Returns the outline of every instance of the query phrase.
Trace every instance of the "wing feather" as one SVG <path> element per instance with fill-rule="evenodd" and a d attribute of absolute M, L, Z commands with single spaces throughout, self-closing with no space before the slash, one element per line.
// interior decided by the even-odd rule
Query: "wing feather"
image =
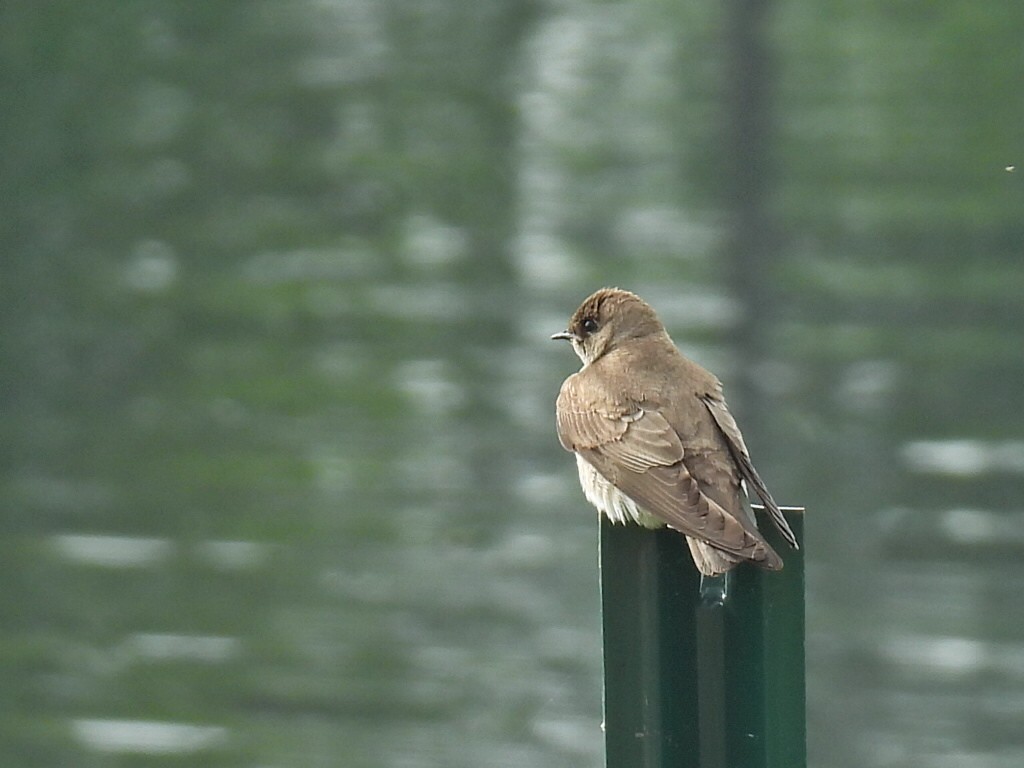
<path fill-rule="evenodd" d="M 799 548 L 796 537 L 774 499 L 753 465 L 739 429 L 724 400 L 719 393 L 705 395 L 701 398 L 724 436 L 740 470 L 741 475 L 749 484 L 761 499 L 770 518 L 785 540 L 795 549 Z"/>
<path fill-rule="evenodd" d="M 582 452 L 583 457 L 623 492 L 664 523 L 676 530 L 704 541 L 723 551 L 748 559 L 762 562 L 767 568 L 782 568 L 781 559 L 746 522 L 735 517 L 701 491 L 698 484 L 681 460 L 669 466 L 649 467 L 645 472 L 621 471 L 610 463 L 608 455 L 603 451 L 593 449 Z"/>
<path fill-rule="evenodd" d="M 574 377 L 569 377 L 558 397 L 557 420 L 559 438 L 564 448 L 578 453 L 608 481 L 665 524 L 687 535 L 696 537 L 725 552 L 758 562 L 765 567 L 781 568 L 781 560 L 750 523 L 731 514 L 704 493 L 684 462 L 685 451 L 678 435 L 664 416 L 656 410 L 646 410 L 637 403 L 624 403 L 615 407 L 598 408 L 581 396 Z"/>

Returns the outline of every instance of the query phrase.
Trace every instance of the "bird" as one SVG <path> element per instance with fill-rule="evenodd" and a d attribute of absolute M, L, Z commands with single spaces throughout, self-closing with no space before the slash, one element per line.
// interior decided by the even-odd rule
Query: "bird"
<path fill-rule="evenodd" d="M 768 516 L 790 547 L 798 548 L 797 538 L 755 468 L 739 428 L 727 406 L 720 379 L 679 351 L 652 307 L 635 293 L 616 288 L 602 288 L 586 298 L 572 316 L 567 329 L 550 338 L 569 341 L 583 365 L 561 385 L 556 404 L 557 434 L 562 447 L 575 454 L 580 483 L 587 500 L 614 523 L 634 522 L 647 528 L 668 527 L 684 535 L 696 567 L 703 576 L 718 576 L 746 561 L 770 571 L 783 568 L 783 560 L 758 530 L 754 514 L 745 503 L 747 488 L 754 489 Z"/>

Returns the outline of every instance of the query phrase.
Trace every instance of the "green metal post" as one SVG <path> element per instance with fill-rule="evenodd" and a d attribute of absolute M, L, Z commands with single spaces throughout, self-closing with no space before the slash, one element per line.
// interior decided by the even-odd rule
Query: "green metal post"
<path fill-rule="evenodd" d="M 607 768 L 801 768 L 806 765 L 805 748 L 803 553 L 790 551 L 763 525 L 770 542 L 784 553 L 785 567 L 781 572 L 766 572 L 744 564 L 724 577 L 700 579 L 680 534 L 665 529 L 653 531 L 633 526 L 617 526 L 601 519 L 601 571 L 604 635 L 606 759 Z M 797 536 L 802 539 L 802 514 L 794 509 L 786 514 Z"/>

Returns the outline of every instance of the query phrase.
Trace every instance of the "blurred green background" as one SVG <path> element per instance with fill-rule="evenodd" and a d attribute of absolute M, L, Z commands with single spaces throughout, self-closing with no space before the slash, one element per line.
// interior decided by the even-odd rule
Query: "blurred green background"
<path fill-rule="evenodd" d="M 681 347 L 720 375 L 759 468 L 781 502 L 807 505 L 809 740 L 814 767 L 1000 768 L 1024 764 L 1024 6 L 1003 2 L 459 0 L 140 1 L 6 0 L 0 7 L 0 311 L 4 320 L 0 362 L 0 752 L 4 766 L 344 766 L 354 768 L 601 766 L 602 746 L 596 519 L 554 434 L 553 398 L 576 357 L 547 338 L 593 288 L 619 284 L 653 302 Z"/>

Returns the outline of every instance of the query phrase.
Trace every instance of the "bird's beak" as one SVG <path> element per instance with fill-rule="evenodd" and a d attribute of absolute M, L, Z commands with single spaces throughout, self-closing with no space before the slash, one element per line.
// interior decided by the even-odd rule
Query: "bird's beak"
<path fill-rule="evenodd" d="M 567 330 L 557 333 L 553 334 L 550 338 L 553 340 L 571 340 L 574 338 L 574 334 L 573 334 Z"/>

